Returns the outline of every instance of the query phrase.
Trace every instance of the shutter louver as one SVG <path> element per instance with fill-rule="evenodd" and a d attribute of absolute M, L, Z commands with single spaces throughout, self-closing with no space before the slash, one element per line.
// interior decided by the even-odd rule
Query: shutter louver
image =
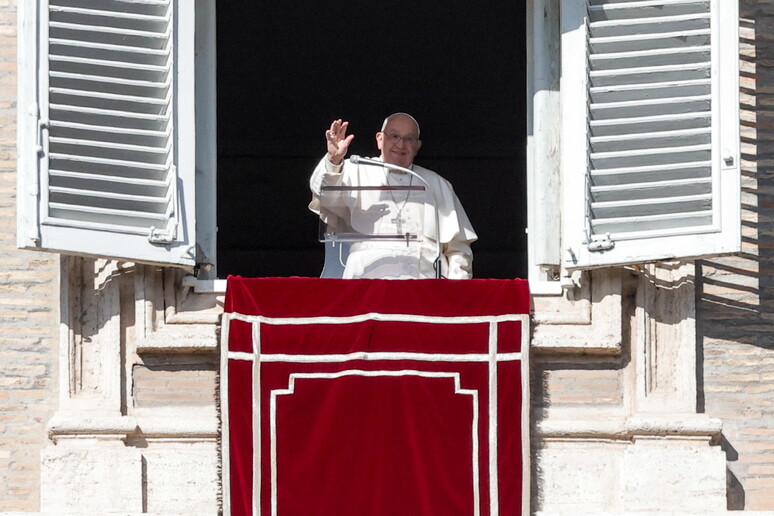
<path fill-rule="evenodd" d="M 583 243 L 568 247 L 568 267 L 582 267 L 727 253 L 738 250 L 739 219 L 732 216 L 738 209 L 738 120 L 737 43 L 734 39 L 736 12 L 729 3 L 716 0 L 580 0 L 577 13 L 585 19 L 575 32 L 585 40 L 585 77 L 579 82 L 585 85 L 585 110 L 567 111 L 585 119 L 585 180 L 571 187 L 585 190 L 584 214 Z M 575 174 L 584 145 L 568 143 L 567 162 Z M 704 234 L 701 246 L 687 237 Z M 721 16 L 721 8 L 735 15 L 724 21 Z M 582 126 L 575 124 L 566 134 L 571 137 Z M 728 127 L 720 127 L 721 113 Z"/>
<path fill-rule="evenodd" d="M 589 21 L 589 214 L 591 235 L 611 233 L 613 241 L 646 231 L 690 229 L 712 225 L 711 98 L 711 49 L 710 8 L 708 0 L 687 0 L 672 2 L 591 0 L 588 7 Z"/>
<path fill-rule="evenodd" d="M 199 260 L 212 264 L 210 257 L 197 256 L 197 152 L 210 144 L 203 135 L 201 148 L 197 143 L 196 90 L 196 3 L 186 0 L 19 0 L 17 147 L 17 245 L 22 248 L 147 263 L 193 267 Z M 200 193 L 203 204 L 211 199 L 205 188 Z M 211 238 L 206 221 L 201 232 Z M 208 168 L 201 176 L 215 171 Z M 200 107 L 207 107 L 208 97 Z"/>
<path fill-rule="evenodd" d="M 42 185 L 43 204 L 49 208 L 43 223 L 142 234 L 155 243 L 168 243 L 174 241 L 177 222 L 177 181 L 173 157 L 173 22 L 171 1 L 56 0 L 49 3 L 48 44 L 48 181 Z"/>

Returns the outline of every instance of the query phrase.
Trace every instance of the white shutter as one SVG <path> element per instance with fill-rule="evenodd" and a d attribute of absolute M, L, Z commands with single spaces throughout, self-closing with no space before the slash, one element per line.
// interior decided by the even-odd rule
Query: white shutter
<path fill-rule="evenodd" d="M 193 99 L 193 2 L 169 0 L 53 0 L 36 3 L 24 0 L 23 15 L 24 74 L 20 74 L 20 117 L 19 168 L 19 246 L 69 253 L 105 256 L 136 261 L 190 265 L 195 264 L 194 198 L 195 150 L 192 100 L 181 110 L 181 99 Z M 38 48 L 34 56 L 29 47 Z"/>
<path fill-rule="evenodd" d="M 689 258 L 735 252 L 740 249 L 740 207 L 737 2 L 725 0 L 563 0 L 562 79 L 563 119 L 563 181 L 565 204 L 563 231 L 566 253 L 564 264 L 567 268 L 588 267 L 676 258 Z"/>

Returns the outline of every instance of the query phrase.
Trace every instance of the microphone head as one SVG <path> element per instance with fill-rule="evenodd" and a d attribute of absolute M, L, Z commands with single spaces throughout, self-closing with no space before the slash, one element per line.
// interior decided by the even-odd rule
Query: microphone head
<path fill-rule="evenodd" d="M 361 157 L 358 155 L 351 155 L 350 157 L 350 161 L 354 164 L 358 164 L 360 161 Z"/>

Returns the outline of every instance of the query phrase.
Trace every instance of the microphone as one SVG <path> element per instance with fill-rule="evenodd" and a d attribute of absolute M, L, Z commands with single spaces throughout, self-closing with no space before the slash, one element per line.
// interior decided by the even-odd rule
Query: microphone
<path fill-rule="evenodd" d="M 410 169 L 385 162 L 379 159 L 367 158 L 357 155 L 352 155 L 349 159 L 354 164 L 359 164 L 383 167 L 391 170 L 395 170 L 408 173 L 413 176 L 418 178 L 421 181 L 429 188 L 429 186 L 423 178 Z"/>
<path fill-rule="evenodd" d="M 379 166 L 383 166 L 386 164 L 380 160 L 373 159 L 369 158 L 364 158 L 358 155 L 352 155 L 349 160 L 354 164 L 367 164 Z"/>

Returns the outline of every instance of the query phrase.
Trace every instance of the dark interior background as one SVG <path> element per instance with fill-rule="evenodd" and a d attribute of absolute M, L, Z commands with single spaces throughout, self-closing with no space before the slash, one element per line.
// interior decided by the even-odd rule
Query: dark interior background
<path fill-rule="evenodd" d="M 353 0 L 303 1 L 292 2 L 219 2 L 217 7 L 218 169 L 218 276 L 319 276 L 325 255 L 317 237 L 317 217 L 306 208 L 309 201 L 308 176 L 325 151 L 324 132 L 334 118 L 350 120 L 350 132 L 356 136 L 349 152 L 368 156 L 379 155 L 373 139 L 386 115 L 401 110 L 415 115 L 421 126 L 423 146 L 415 161 L 450 179 L 480 238 L 474 245 L 474 277 L 507 278 L 526 276 L 526 217 L 525 26 L 523 2 L 511 0 L 475 2 L 452 0 L 389 0 L 375 3 Z"/>

